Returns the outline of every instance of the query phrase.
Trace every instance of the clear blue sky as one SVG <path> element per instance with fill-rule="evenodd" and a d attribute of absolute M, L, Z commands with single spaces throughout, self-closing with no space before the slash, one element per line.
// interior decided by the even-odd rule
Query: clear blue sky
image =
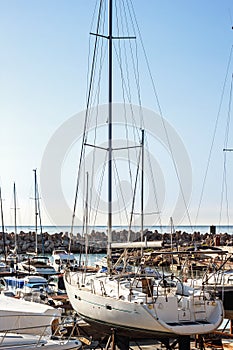
<path fill-rule="evenodd" d="M 13 224 L 12 204 L 13 182 L 16 182 L 19 211 L 19 225 L 30 224 L 33 220 L 33 204 L 30 198 L 33 194 L 33 169 L 37 168 L 39 173 L 41 161 L 46 146 L 56 129 L 70 117 L 84 108 L 85 103 L 88 45 L 90 25 L 95 4 L 95 0 L 0 0 L 0 113 L 1 117 L 0 158 L 0 175 L 6 224 Z M 216 118 L 231 47 L 233 43 L 233 0 L 133 0 L 135 10 L 164 116 L 175 129 L 182 139 L 190 158 L 193 171 L 193 187 L 189 210 L 194 224 Z M 226 94 L 217 132 L 216 139 L 198 224 L 218 224 L 223 163 L 222 151 L 226 124 L 230 79 L 230 75 L 227 81 Z M 153 96 L 148 86 L 143 103 L 145 107 L 156 109 Z M 68 193 L 66 196 L 72 207 L 73 193 Z M 44 224 L 54 224 L 44 213 Z M 229 195 L 229 205 L 233 206 L 232 190 Z M 63 179 L 64 187 L 70 182 L 69 178 Z M 233 170 L 233 153 L 229 158 Z M 230 139 L 233 147 L 232 128 Z M 167 210 L 168 217 L 165 224 L 169 221 L 169 210 Z M 231 63 L 230 74 L 233 67 Z M 181 223 L 186 224 L 187 220 Z"/>

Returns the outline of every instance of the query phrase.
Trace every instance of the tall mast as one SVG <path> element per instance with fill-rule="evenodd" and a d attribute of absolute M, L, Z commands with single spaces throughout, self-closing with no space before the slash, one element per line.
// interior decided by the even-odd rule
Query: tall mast
<path fill-rule="evenodd" d="M 144 222 L 144 130 L 142 130 L 142 139 L 141 144 L 142 150 L 141 148 L 142 155 L 142 159 L 141 180 L 141 243 L 143 240 Z M 143 249 L 143 248 L 141 248 L 141 255 L 142 257 Z"/>
<path fill-rule="evenodd" d="M 14 229 L 15 235 L 15 252 L 17 253 L 18 248 L 17 245 L 17 220 L 16 209 L 17 211 L 16 202 L 16 186 L 14 181 L 13 187 L 14 203 L 14 225 L 15 231 Z"/>
<path fill-rule="evenodd" d="M 42 247 L 42 253 L 44 256 L 44 242 L 43 231 L 42 226 L 41 211 L 40 207 L 39 194 L 38 185 L 36 182 L 37 187 L 36 185 L 37 191 L 37 205 L 39 220 L 40 232 Z"/>
<path fill-rule="evenodd" d="M 0 199 L 1 215 L 2 230 L 3 242 L 4 253 L 5 263 L 6 261 L 6 242 L 5 231 L 4 224 L 3 209 L 2 201 L 1 190 L 1 186 L 0 189 Z"/>
<path fill-rule="evenodd" d="M 37 197 L 37 178 L 36 169 L 33 169 L 34 173 L 34 194 L 35 198 L 34 196 L 35 206 L 35 252 L 37 255 L 38 251 L 38 247 L 37 236 L 38 225 L 37 220 L 38 214 Z"/>
<path fill-rule="evenodd" d="M 109 107 L 108 124 L 108 239 L 107 254 L 109 262 L 108 267 L 111 271 L 111 258 L 112 254 L 111 250 L 112 236 L 112 38 L 112 0 L 109 0 L 109 29 L 108 27 L 109 33 L 108 37 L 109 43 L 109 70 L 108 75 L 109 73 L 109 80 L 108 103 Z"/>
<path fill-rule="evenodd" d="M 171 238 L 170 242 L 171 246 L 171 252 L 173 252 L 173 232 L 174 230 L 173 219 L 174 218 L 170 217 L 171 234 Z M 173 255 L 172 257 L 172 273 L 173 271 Z"/>
<path fill-rule="evenodd" d="M 86 191 L 85 208 L 85 217 L 84 221 L 85 225 L 85 254 L 86 258 L 85 265 L 86 267 L 88 263 L 88 214 L 89 216 L 88 209 L 88 198 L 89 180 L 89 174 L 87 171 L 86 176 Z"/>

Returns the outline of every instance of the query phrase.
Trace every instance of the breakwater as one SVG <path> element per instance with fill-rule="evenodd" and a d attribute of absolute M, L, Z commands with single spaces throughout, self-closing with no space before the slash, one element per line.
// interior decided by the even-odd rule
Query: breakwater
<path fill-rule="evenodd" d="M 55 249 L 63 248 L 68 250 L 70 245 L 72 252 L 79 253 L 84 251 L 85 241 L 84 236 L 77 232 L 72 238 L 68 232 L 62 232 L 51 234 L 45 232 L 36 234 L 32 231 L 26 232 L 22 231 L 15 236 L 14 232 L 0 233 L 0 254 L 4 254 L 4 245 L 7 252 L 14 250 L 17 245 L 17 253 L 35 252 L 36 240 L 37 242 L 38 252 L 49 254 Z M 207 232 L 203 233 L 198 232 L 190 233 L 179 231 L 174 232 L 171 237 L 171 233 L 160 233 L 157 231 L 144 230 L 143 237 L 144 240 L 150 241 L 163 240 L 163 247 L 170 246 L 172 241 L 173 246 L 185 247 L 195 243 L 204 244 L 211 246 L 216 245 L 233 245 L 232 235 L 225 233 L 216 234 Z M 87 239 L 90 253 L 105 253 L 107 245 L 107 237 L 105 232 L 96 230 L 92 230 Z M 128 236 L 128 230 L 124 229 L 119 231 L 113 231 L 113 242 L 127 242 L 128 238 L 130 241 L 138 241 L 141 239 L 141 235 L 140 231 L 135 232 L 131 230 L 129 237 Z"/>

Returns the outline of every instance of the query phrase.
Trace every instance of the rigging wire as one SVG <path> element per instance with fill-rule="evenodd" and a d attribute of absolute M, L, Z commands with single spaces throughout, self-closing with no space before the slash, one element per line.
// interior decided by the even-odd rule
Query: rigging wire
<path fill-rule="evenodd" d="M 81 235 L 83 239 L 85 236 L 85 210 L 83 210 L 82 228 L 82 230 Z M 79 262 L 79 266 L 81 266 L 81 264 L 82 254 L 86 253 L 84 251 L 84 247 L 82 246 L 81 248 L 80 246 Z M 85 175 L 86 171 L 85 167 L 85 163 L 84 161 L 83 168 L 83 179 L 84 189 L 86 185 L 86 179 Z M 84 209 L 85 207 L 85 196 L 83 196 L 83 201 L 82 205 Z M 85 160 L 85 149 L 84 147 L 84 151 L 83 156 Z M 85 243 L 85 240 L 84 241 Z"/>
<path fill-rule="evenodd" d="M 107 55 L 107 41 L 104 49 L 104 42 L 105 42 L 102 37 L 97 37 L 97 42 L 96 55 L 95 66 L 95 70 L 96 72 L 96 67 L 98 64 L 98 76 L 96 86 L 93 87 L 93 92 L 91 96 L 92 98 L 92 102 L 91 100 L 89 104 L 93 106 L 97 104 L 98 107 L 101 89 L 100 91 L 100 84 L 102 76 L 102 72 L 104 64 L 105 59 Z M 100 32 L 104 33 L 106 24 L 106 7 L 107 6 L 103 6 L 101 14 L 99 32 Z M 93 79 L 93 84 L 95 83 L 95 79 Z M 94 93 L 95 88 L 96 92 Z M 105 1 L 104 4 L 105 5 Z"/>
<path fill-rule="evenodd" d="M 126 92 L 126 96 L 128 97 L 129 104 L 131 108 L 131 114 L 132 112 L 131 118 L 132 116 L 133 125 L 136 125 L 136 121 L 135 120 L 133 111 L 132 106 L 132 101 L 130 99 L 130 94 L 127 88 L 127 84 L 123 74 L 122 64 L 121 66 L 119 55 L 115 45 L 114 44 L 114 48 L 116 56 L 120 69 L 121 76 L 123 87 L 124 85 L 124 91 Z M 140 136 L 138 128 L 137 129 L 138 135 L 137 139 L 140 140 Z"/>
<path fill-rule="evenodd" d="M 131 186 L 132 184 L 132 171 L 130 161 L 129 139 L 129 120 L 127 123 L 126 116 L 127 114 L 125 106 L 125 95 L 128 97 L 129 105 L 131 111 L 132 123 L 132 127 L 137 125 L 136 124 L 136 120 L 135 120 L 133 111 L 132 106 L 132 102 L 130 96 L 130 90 L 126 87 L 128 86 L 129 88 L 130 83 L 125 80 L 123 70 L 123 65 L 121 57 L 117 50 L 115 45 L 114 44 L 114 48 L 116 56 L 119 66 L 123 92 L 124 108 L 125 114 L 124 112 L 125 124 L 126 136 L 126 140 L 128 151 L 128 164 L 131 181 Z M 139 133 L 139 129 L 137 128 L 132 128 L 134 135 L 134 143 L 138 143 L 140 139 Z M 137 137 L 135 136 L 135 132 L 137 132 Z M 135 147 L 135 151 L 136 153 L 136 149 Z"/>
<path fill-rule="evenodd" d="M 144 126 L 143 124 L 142 126 L 142 108 L 141 97 L 139 79 L 138 59 L 137 50 L 137 40 L 134 40 L 133 42 L 135 45 L 135 55 L 132 45 L 132 41 L 130 39 L 129 41 L 129 45 L 130 55 L 132 63 L 133 71 L 135 82 L 137 94 L 138 104 L 140 107 L 140 130 L 142 130 Z M 124 1 L 121 1 L 120 4 L 122 3 L 122 6 L 120 6 L 121 16 L 123 19 L 122 8 L 123 7 L 124 16 L 125 20 L 126 34 L 129 38 L 130 34 L 129 25 Z M 129 70 L 128 57 L 126 48 L 125 41 L 123 42 L 124 48 L 124 53 L 126 65 L 125 64 L 126 69 L 128 86 L 128 90 L 130 91 L 130 87 Z M 133 34 L 136 39 L 136 33 L 134 25 L 132 21 Z M 135 134 L 137 130 L 137 128 L 133 128 L 134 136 L 134 140 L 136 140 L 136 136 Z M 140 142 L 140 138 L 141 136 L 138 131 L 138 133 L 137 138 L 139 143 Z M 130 105 L 132 102 L 131 97 L 131 93 L 130 96 Z M 131 107 L 132 119 L 133 117 L 133 111 Z M 137 149 L 135 149 L 136 157 L 137 155 Z M 127 121 L 125 124 L 127 125 Z"/>
<path fill-rule="evenodd" d="M 97 135 L 98 122 L 99 112 L 99 107 L 98 109 L 100 99 L 100 95 L 101 89 L 100 90 L 101 82 L 101 75 L 104 63 L 105 56 L 106 52 L 106 45 L 105 47 L 105 51 L 103 45 L 103 40 L 101 40 L 102 44 L 99 50 L 100 51 L 99 55 L 100 67 L 100 72 L 99 70 L 97 85 L 96 90 L 95 101 L 97 101 L 95 110 L 92 112 L 96 111 L 95 112 L 94 133 L 93 142 L 92 142 L 94 146 L 96 145 Z M 97 149 L 94 147 L 92 154 L 92 166 L 90 184 L 90 188 L 93 188 L 94 183 L 95 179 L 95 175 L 93 170 L 94 170 L 97 158 L 96 155 Z M 106 7 L 104 10 L 104 16 L 103 23 L 102 27 L 104 27 L 106 12 Z M 90 203 L 92 203 L 93 191 L 90 191 Z M 90 210 L 91 212 L 91 207 Z"/>
<path fill-rule="evenodd" d="M 157 187 L 155 182 L 155 178 L 153 175 L 151 178 L 153 190 L 154 195 L 155 199 L 156 211 L 156 215 L 158 215 L 158 219 L 161 233 L 163 231 L 162 224 L 161 215 L 160 217 L 159 203 L 157 191 Z M 154 172 L 153 171 L 150 157 L 148 152 L 146 152 L 149 166 L 150 170 L 150 173 Z M 148 141 L 146 133 L 145 136 L 145 143 L 147 146 L 147 150 L 148 148 Z"/>
<path fill-rule="evenodd" d="M 118 207 L 118 212 L 117 210 L 119 217 L 119 226 L 123 225 L 122 224 L 122 209 L 120 207 L 120 198 L 122 199 L 123 203 L 123 208 L 126 209 L 126 205 L 124 199 L 123 191 L 121 186 L 118 186 L 116 185 L 120 183 L 120 179 L 117 166 L 116 165 L 116 160 L 114 156 L 113 157 L 113 166 L 116 173 L 116 176 L 114 176 L 115 185 L 117 197 L 118 198 L 117 203 L 119 204 Z M 127 211 L 125 211 L 126 219 L 127 221 Z M 118 192 L 117 190 L 118 188 Z"/>
<path fill-rule="evenodd" d="M 224 146 L 223 150 L 224 154 L 223 175 L 222 185 L 221 198 L 220 210 L 219 225 L 220 226 L 222 216 L 223 204 L 224 194 L 225 192 L 226 209 L 227 223 L 229 227 L 229 204 L 228 200 L 227 181 L 227 152 L 232 149 L 228 149 L 229 131 L 230 127 L 231 115 L 232 95 L 233 75 L 232 76 L 230 90 L 229 102 L 228 109 L 227 123 L 226 128 Z"/>
<path fill-rule="evenodd" d="M 125 91 L 123 79 L 123 69 L 122 58 L 121 49 L 120 40 L 118 40 L 119 59 L 118 58 L 120 71 L 121 77 L 121 84 L 123 100 L 124 112 L 124 117 L 126 121 L 126 117 L 125 96 Z M 116 1 L 115 3 L 116 19 L 117 27 L 117 31 L 118 37 L 120 36 L 118 18 L 118 8 L 116 5 Z M 127 148 L 129 145 L 129 134 L 128 123 L 125 123 L 125 130 L 126 134 Z M 126 70 L 127 78 L 128 83 L 129 83 L 129 76 L 128 65 L 128 61 L 126 58 L 125 62 L 125 66 Z M 131 164 L 128 160 L 128 164 L 130 179 L 131 186 L 132 184 L 132 175 Z M 129 103 L 131 103 L 131 97 L 130 92 L 129 85 L 128 85 L 129 97 Z M 127 150 L 128 154 L 128 158 L 129 160 L 129 149 Z M 125 50 L 125 41 L 123 41 L 124 48 Z M 122 17 L 123 16 L 119 17 L 122 18 Z"/>
<path fill-rule="evenodd" d="M 144 55 L 147 68 L 150 78 L 153 90 L 157 103 L 159 111 L 160 116 L 165 133 L 167 142 L 173 165 L 179 185 L 179 186 L 184 204 L 186 213 L 190 226 L 192 227 L 191 219 L 188 208 L 188 205 L 186 201 L 182 185 L 175 159 L 171 145 L 170 139 L 168 133 L 164 120 L 161 106 L 159 100 L 157 91 L 155 85 L 154 81 L 150 67 L 149 62 L 143 42 L 141 32 L 139 27 L 134 9 L 132 2 L 132 0 L 129 0 L 130 4 L 131 2 L 132 11 L 132 15 L 133 15 L 136 26 L 139 36 L 140 41 Z M 128 4 L 128 0 L 127 1 L 127 5 Z"/>
<path fill-rule="evenodd" d="M 106 151 L 104 165 L 102 168 L 101 177 L 100 175 L 99 185 L 97 189 L 97 193 L 101 194 L 101 189 L 103 188 L 103 184 L 104 178 L 105 170 L 107 163 L 107 153 Z M 100 202 L 101 195 L 98 195 L 94 204 L 95 211 L 92 210 L 93 214 L 92 213 L 93 221 L 93 228 L 95 227 L 96 221 L 97 220 L 98 210 Z"/>
<path fill-rule="evenodd" d="M 91 37 L 89 34 L 88 49 L 88 63 L 87 68 L 88 66 L 87 72 L 91 72 L 90 67 L 91 63 Z M 97 10 L 97 5 L 99 2 L 99 0 L 96 0 L 95 5 L 93 12 L 92 17 L 90 28 L 93 28 L 94 26 L 95 15 Z M 87 73 L 86 78 L 86 102 L 88 99 L 88 90 L 90 79 L 89 75 Z"/>
<path fill-rule="evenodd" d="M 98 32 L 97 31 L 95 38 L 95 42 L 96 46 L 94 47 L 95 53 L 95 58 L 93 58 L 92 63 L 92 71 L 91 69 L 92 77 L 92 86 L 90 91 L 90 85 L 88 91 L 89 95 L 89 99 L 88 112 L 89 113 L 88 118 L 87 130 L 89 130 L 91 123 L 92 119 L 91 106 L 97 105 L 97 109 L 99 104 L 100 96 L 100 85 L 104 63 L 107 51 L 107 45 L 105 45 L 105 50 L 104 47 L 104 42 L 103 38 L 98 37 L 98 33 L 100 32 L 104 32 L 105 25 L 106 21 L 106 5 L 105 7 L 103 6 L 101 10 L 101 14 L 99 20 L 99 27 Z M 99 68 L 98 71 L 98 77 L 96 80 L 96 69 L 97 63 Z M 89 80 L 89 85 L 90 83 L 90 78 Z M 91 34 L 95 35 L 95 34 L 91 33 Z M 105 4 L 105 2 L 102 3 Z M 97 84 L 96 82 L 97 79 Z"/>
<path fill-rule="evenodd" d="M 133 198 L 131 212 L 129 225 L 129 229 L 128 230 L 130 234 L 130 232 L 132 227 L 132 223 L 134 211 L 135 206 L 136 192 L 138 182 L 140 166 L 141 155 L 142 153 L 142 148 L 140 148 L 140 153 L 139 153 L 137 169 L 136 173 L 135 184 L 133 194 Z M 128 243 L 129 241 L 129 236 L 128 238 Z"/>
<path fill-rule="evenodd" d="M 141 91 L 139 81 L 140 81 L 139 77 L 140 77 L 139 71 L 139 67 L 138 50 L 137 40 L 134 41 L 135 45 L 135 60 L 132 60 L 133 66 L 133 71 L 135 79 L 136 88 L 138 97 L 138 103 L 140 107 L 140 130 L 145 129 L 145 127 L 143 123 L 142 102 L 141 97 Z M 127 19 L 125 4 L 124 0 L 122 0 L 123 7 L 124 11 L 125 17 L 126 26 L 128 35 L 130 35 L 129 27 Z M 132 19 L 132 16 L 129 5 L 128 8 L 128 10 L 130 18 L 132 24 L 133 32 L 133 33 L 136 38 L 136 32 L 134 23 Z M 130 50 L 131 54 L 131 57 L 133 57 L 133 50 L 131 41 L 129 41 Z"/>
<path fill-rule="evenodd" d="M 98 53 L 99 45 L 99 41 L 96 36 L 94 51 L 91 69 L 90 78 L 90 84 L 89 89 L 87 95 L 87 109 L 84 127 L 83 140 L 82 144 L 80 161 L 80 165 L 79 170 L 81 167 L 81 159 L 83 159 L 82 155 L 84 154 L 83 148 L 86 142 L 87 138 L 88 123 L 90 123 L 90 118 L 88 114 L 90 106 L 93 102 L 91 92 L 93 93 L 94 87 L 94 80 L 96 63 L 95 59 Z M 131 99 L 129 73 L 129 62 L 125 57 L 125 65 L 123 65 L 123 56 L 121 48 L 119 43 L 118 53 L 115 44 L 114 48 L 117 53 L 116 56 L 118 60 L 120 68 L 122 79 L 122 89 L 124 104 L 127 96 L 130 104 L 132 103 Z M 137 28 L 146 60 L 149 73 L 152 82 L 153 88 L 159 108 L 161 116 L 162 116 L 161 108 L 159 102 L 157 93 L 149 66 L 149 64 L 142 41 L 141 34 L 139 29 L 133 7 L 131 12 L 129 8 L 129 3 L 127 0 L 127 5 L 129 10 L 131 21 L 135 32 L 135 27 Z M 132 65 L 137 89 L 139 104 L 141 107 L 141 97 L 139 80 L 138 57 L 137 48 L 136 44 L 136 60 L 132 58 Z M 187 214 L 188 215 L 188 210 L 183 193 L 181 185 L 177 168 L 175 162 L 165 125 L 164 126 L 167 137 L 170 153 L 171 153 L 173 162 L 180 185 L 181 191 L 185 205 Z M 103 14 L 103 1 L 100 2 L 98 19 L 97 24 L 97 35 L 100 31 L 101 24 L 104 28 L 104 22 L 105 21 L 101 22 Z M 77 195 L 79 183 L 80 176 L 78 172 L 78 177 L 77 182 L 74 207 L 72 219 L 72 234 L 73 232 L 73 227 L 77 202 Z M 96 90 L 95 100 L 99 102 L 100 96 L 100 90 L 99 88 L 101 79 L 100 78 L 101 71 L 99 74 L 99 78 Z M 103 51 L 103 43 L 102 45 L 101 54 L 100 58 L 101 66 L 103 67 L 104 58 Z M 126 15 L 126 10 L 124 1 L 120 7 L 120 13 L 124 12 Z M 123 69 L 125 69 L 127 78 L 128 79 L 124 80 L 123 75 Z M 131 40 L 129 40 L 131 53 L 133 58 L 133 49 L 131 44 Z M 126 31 L 128 31 L 129 26 L 128 25 L 127 16 L 125 16 L 126 20 Z M 122 50 L 127 58 L 126 52 L 125 43 Z M 117 15 L 117 22 L 118 34 L 119 32 L 119 20 Z M 157 208 L 158 210 L 158 204 L 157 195 L 155 195 Z M 95 150 L 93 153 L 93 159 L 95 159 Z M 141 127 L 143 122 L 142 115 L 141 118 Z M 125 133 L 129 135 L 129 129 Z M 131 184 L 132 182 L 132 170 L 131 172 Z M 132 109 L 132 118 L 134 118 L 133 111 Z M 96 125 L 98 117 L 96 114 Z M 150 162 L 150 168 L 152 171 L 152 166 Z M 155 183 L 153 178 L 154 186 L 155 189 Z M 92 177 L 92 184 L 94 180 Z M 130 160 L 129 162 L 129 168 L 130 166 Z M 96 134 L 94 138 L 96 139 Z M 132 6 L 131 0 L 130 1 Z M 128 153 L 129 156 L 129 150 Z"/>
<path fill-rule="evenodd" d="M 140 106 L 142 105 L 141 98 L 140 88 L 139 79 L 138 57 L 137 46 L 137 42 L 135 39 L 135 50 L 136 64 L 135 66 L 135 62 L 133 59 L 133 71 L 134 73 L 137 90 L 138 96 L 138 101 Z M 130 34 L 128 20 L 127 22 L 127 18 L 125 4 L 124 0 L 122 0 L 123 7 L 125 15 L 126 24 L 128 36 Z M 132 25 L 133 29 L 133 33 L 136 37 L 136 32 L 130 9 L 129 5 L 128 7 L 128 10 L 129 12 Z M 133 52 L 132 45 L 131 41 L 129 42 L 131 54 L 132 58 L 133 56 Z M 141 123 L 140 127 L 143 128 L 143 126 Z"/>
<path fill-rule="evenodd" d="M 40 204 L 40 198 L 39 194 L 38 181 L 36 184 L 37 202 L 38 214 L 40 230 L 40 233 L 42 241 L 42 254 L 44 254 L 44 238 L 43 231 L 42 220 Z"/>
<path fill-rule="evenodd" d="M 141 96 L 141 90 L 139 80 L 140 82 L 139 76 L 140 78 L 139 68 L 138 49 L 137 42 L 135 39 L 135 59 L 136 60 L 132 59 L 133 67 L 133 71 L 135 79 L 138 98 L 138 101 L 140 113 L 140 129 L 144 128 L 143 117 L 142 105 Z M 159 211 L 158 199 L 157 196 L 155 182 L 154 176 L 152 176 L 153 180 L 153 185 L 154 183 L 153 189 L 156 201 L 156 205 L 157 209 L 156 213 L 160 212 Z M 136 37 L 136 32 L 132 14 L 129 6 L 127 2 L 128 8 L 128 12 L 129 12 L 132 25 L 133 29 L 133 33 Z M 123 1 L 122 0 L 126 21 L 126 25 L 128 34 L 129 36 L 129 27 L 126 14 L 125 2 Z M 147 153 L 148 160 L 150 165 L 150 173 L 153 174 L 151 163 L 151 159 L 150 158 L 149 153 Z M 131 55 L 133 58 L 133 50 L 131 40 L 129 43 L 130 47 Z M 162 228 L 161 217 L 159 217 L 160 225 Z M 147 141 L 147 147 L 148 145 L 148 139 Z"/>
<path fill-rule="evenodd" d="M 117 50 L 116 46 L 114 46 L 116 56 L 120 69 L 121 79 L 122 81 L 123 99 L 125 103 L 125 92 L 131 106 L 131 102 L 132 104 L 131 97 L 130 88 L 132 85 L 129 80 L 128 62 L 127 58 L 125 45 L 122 47 L 124 48 L 125 60 L 124 65 L 122 62 L 122 55 L 120 49 L 120 43 L 119 46 L 119 53 Z M 137 46 L 137 41 L 135 41 L 136 55 L 135 53 L 136 59 L 134 57 L 132 45 L 131 40 L 129 40 L 130 52 L 131 52 L 132 64 L 135 82 L 136 82 L 136 86 L 138 97 L 138 102 L 140 109 L 140 123 L 142 128 L 143 122 L 143 117 L 141 101 L 141 97 L 139 79 L 138 59 Z M 126 12 L 125 3 L 123 2 L 123 8 L 125 17 L 126 27 L 126 31 L 128 36 L 130 35 L 129 31 L 129 27 Z M 158 207 L 158 201 L 156 191 L 153 185 L 156 200 L 156 204 L 157 208 L 156 213 L 160 212 L 159 211 Z M 132 24 L 133 30 L 133 34 L 135 34 L 135 27 L 131 13 L 130 18 Z M 136 125 L 136 123 L 133 112 L 132 107 L 131 108 L 133 124 Z M 126 78 L 124 78 L 123 69 L 124 67 L 126 71 Z M 118 34 L 119 32 L 119 22 L 117 16 L 117 22 Z M 152 167 L 150 164 L 151 175 L 153 174 Z M 136 131 L 138 131 L 138 139 L 139 137 L 139 132 L 136 127 Z M 128 136 L 128 129 L 125 134 Z M 128 5 L 128 12 L 130 12 L 130 9 Z M 160 217 L 160 226 L 162 226 Z M 153 181 L 154 185 L 155 185 L 155 181 Z M 135 128 L 133 130 L 135 133 Z M 125 138 L 128 140 L 128 137 Z M 150 159 L 149 154 L 148 157 Z M 127 121 L 126 126 L 127 128 Z M 122 15 L 122 9 L 121 12 Z M 128 153 L 129 156 L 129 150 Z M 130 161 L 129 164 L 130 167 Z"/>
<path fill-rule="evenodd" d="M 76 184 L 76 186 L 74 204 L 72 216 L 71 231 L 71 239 L 73 236 L 74 224 L 76 209 L 78 196 L 78 192 L 80 180 L 81 172 L 82 156 L 83 156 L 86 137 L 87 127 L 87 119 L 88 113 L 86 112 L 86 117 L 85 117 L 83 134 L 81 150 L 80 158 L 79 163 L 78 174 Z M 90 84 L 88 92 L 87 103 L 86 111 L 88 111 L 89 109 L 90 98 L 91 94 L 94 75 L 94 64 L 96 55 L 96 51 L 97 47 L 98 37 L 96 36 L 95 40 L 93 57 L 90 78 Z M 103 0 L 100 1 L 100 2 L 98 18 L 97 23 L 97 28 L 96 32 L 98 33 L 99 29 L 102 4 Z M 71 242 L 69 245 L 69 251 L 70 253 L 71 246 Z"/>
<path fill-rule="evenodd" d="M 123 50 L 121 50 L 120 40 L 118 43 L 118 50 L 115 44 L 114 46 L 115 54 L 119 65 L 121 80 L 122 92 L 123 96 L 124 108 L 125 114 L 124 112 L 125 123 L 126 139 L 127 145 L 128 161 L 128 165 L 130 177 L 131 188 L 133 188 L 133 183 L 135 183 L 132 176 L 131 161 L 129 145 L 129 122 L 126 121 L 126 105 L 125 107 L 126 97 L 127 97 L 129 104 L 132 107 L 131 88 L 133 81 L 131 85 L 129 74 L 129 65 L 128 56 L 126 53 L 125 39 L 123 42 Z M 119 6 L 120 11 L 121 25 L 123 32 L 123 36 L 126 32 L 126 37 L 130 37 L 129 28 L 125 11 L 124 7 L 125 22 L 127 23 L 126 30 L 123 24 L 123 20 L 122 8 L 123 7 Z M 135 144 L 139 142 L 139 128 L 133 128 L 134 140 Z M 129 44 L 131 49 L 131 56 L 132 65 L 134 68 L 134 75 L 136 78 L 135 69 L 135 61 L 131 44 L 131 40 L 129 40 Z M 118 10 L 116 6 L 116 16 L 117 22 L 116 20 L 117 30 L 118 36 L 120 36 Z M 133 111 L 131 107 L 131 116 L 133 121 L 133 125 L 137 125 L 135 120 Z M 132 210 L 131 212 L 131 218 L 129 224 L 129 232 L 132 225 Z M 136 148 L 134 148 L 137 159 L 138 157 L 138 153 Z M 140 104 L 140 94 L 138 94 L 139 100 Z M 133 193 L 133 198 L 135 198 L 135 193 Z M 137 139 L 135 133 L 137 131 Z M 125 69 L 126 74 L 123 73 Z M 124 57 L 124 63 L 122 62 Z M 123 77 L 126 76 L 126 78 Z"/>
<path fill-rule="evenodd" d="M 196 216 L 195 223 L 196 226 L 199 215 L 200 210 L 203 198 L 205 186 L 211 158 L 214 144 L 216 136 L 217 129 L 219 121 L 220 113 L 222 107 L 224 94 L 225 94 L 225 91 L 227 79 L 229 72 L 230 64 L 232 59 L 233 45 L 231 47 L 229 58 L 228 60 L 226 73 L 224 81 L 220 99 L 219 108 L 217 114 L 215 123 L 213 136 L 209 152 L 207 164 L 204 177 L 202 188 Z"/>

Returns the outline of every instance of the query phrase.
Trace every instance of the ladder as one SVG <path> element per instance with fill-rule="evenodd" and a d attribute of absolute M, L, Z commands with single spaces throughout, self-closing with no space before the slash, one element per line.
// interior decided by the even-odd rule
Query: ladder
<path fill-rule="evenodd" d="M 206 308 L 206 304 L 203 295 L 193 295 L 193 305 L 194 311 L 195 321 L 207 320 Z"/>

